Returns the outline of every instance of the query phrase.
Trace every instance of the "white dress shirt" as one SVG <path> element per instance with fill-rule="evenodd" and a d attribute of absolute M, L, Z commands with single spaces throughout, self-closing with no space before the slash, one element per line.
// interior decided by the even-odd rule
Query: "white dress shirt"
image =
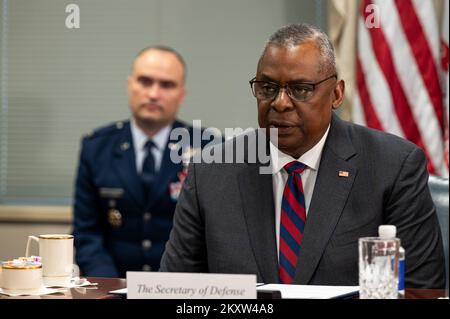
<path fill-rule="evenodd" d="M 302 183 L 304 192 L 306 209 L 306 215 L 308 215 L 309 208 L 314 188 L 319 167 L 323 149 L 329 130 L 330 126 L 328 126 L 327 130 L 319 142 L 312 148 L 301 156 L 300 158 L 296 159 L 282 152 L 270 142 L 270 148 L 272 172 L 272 179 L 275 209 L 275 222 L 277 246 L 277 251 L 279 255 L 279 237 L 280 227 L 281 207 L 284 189 L 289 175 L 283 167 L 290 162 L 295 161 L 301 162 L 307 166 L 305 170 L 301 174 Z M 275 156 L 277 153 L 278 159 Z"/>
<path fill-rule="evenodd" d="M 149 140 L 148 136 L 136 125 L 134 118 L 130 122 L 130 124 L 135 154 L 136 166 L 138 174 L 141 174 L 142 170 L 143 162 L 147 154 L 147 150 L 145 147 L 146 142 Z M 171 124 L 161 129 L 156 135 L 151 138 L 155 145 L 151 150 L 154 158 L 155 166 L 155 172 L 158 172 L 160 170 L 162 159 L 167 143 L 171 129 L 172 125 Z"/>

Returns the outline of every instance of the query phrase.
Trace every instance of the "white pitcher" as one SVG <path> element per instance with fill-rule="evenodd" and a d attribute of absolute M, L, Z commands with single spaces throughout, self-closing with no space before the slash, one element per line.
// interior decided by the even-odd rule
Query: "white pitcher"
<path fill-rule="evenodd" d="M 39 255 L 41 258 L 42 263 L 43 281 L 46 286 L 60 286 L 67 287 L 70 283 L 73 267 L 73 256 L 74 238 L 72 235 L 64 234 L 44 234 L 46 235 L 30 236 L 28 238 L 25 257 L 30 257 L 30 246 L 32 241 L 36 241 L 39 245 Z"/>

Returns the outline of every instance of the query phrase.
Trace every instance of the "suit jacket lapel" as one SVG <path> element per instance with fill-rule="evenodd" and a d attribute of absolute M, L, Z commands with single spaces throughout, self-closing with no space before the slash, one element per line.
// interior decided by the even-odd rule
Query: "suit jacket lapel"
<path fill-rule="evenodd" d="M 278 270 L 277 251 L 275 233 L 275 215 L 272 182 L 272 174 L 260 174 L 261 163 L 244 163 L 241 170 L 238 175 L 239 189 L 244 215 L 246 221 L 251 247 L 262 278 L 264 283 L 278 283 Z M 249 158 L 247 153 L 244 157 L 245 161 Z"/>
<path fill-rule="evenodd" d="M 127 194 L 134 198 L 139 207 L 143 208 L 144 204 L 144 195 L 140 177 L 137 173 L 135 157 L 130 127 L 129 123 L 123 128 L 123 132 L 114 148 L 114 155 L 113 164 L 119 177 L 127 190 Z"/>
<path fill-rule="evenodd" d="M 333 115 L 330 131 L 325 145 L 323 151 L 318 174 L 316 181 L 304 231 L 299 258 L 296 275 L 294 282 L 298 284 L 308 284 L 318 264 L 338 221 L 346 202 L 354 181 L 357 171 L 356 167 L 346 161 L 356 153 L 349 138 L 346 133 L 343 122 L 335 115 Z M 339 176 L 339 171 L 344 171 L 348 172 L 348 177 Z"/>
<path fill-rule="evenodd" d="M 242 204 L 250 241 L 257 264 L 264 282 L 267 283 L 274 283 L 278 282 L 278 271 L 277 252 L 275 234 L 275 220 L 272 184 L 272 177 L 269 173 L 263 175 L 259 173 L 259 165 L 248 165 L 239 176 L 239 184 Z"/>

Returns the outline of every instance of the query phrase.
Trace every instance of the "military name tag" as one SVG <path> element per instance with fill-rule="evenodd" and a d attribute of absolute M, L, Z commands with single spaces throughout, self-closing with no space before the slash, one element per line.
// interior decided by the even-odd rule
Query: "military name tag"
<path fill-rule="evenodd" d="M 122 197 L 124 193 L 124 189 L 120 188 L 100 188 L 99 191 L 101 197 L 114 198 L 120 198 Z"/>

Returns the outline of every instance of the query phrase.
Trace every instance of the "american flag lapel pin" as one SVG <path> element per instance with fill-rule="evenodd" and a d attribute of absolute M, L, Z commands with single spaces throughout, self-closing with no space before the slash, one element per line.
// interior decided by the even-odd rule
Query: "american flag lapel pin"
<path fill-rule="evenodd" d="M 339 177 L 349 177 L 349 172 L 347 171 L 339 171 Z"/>

